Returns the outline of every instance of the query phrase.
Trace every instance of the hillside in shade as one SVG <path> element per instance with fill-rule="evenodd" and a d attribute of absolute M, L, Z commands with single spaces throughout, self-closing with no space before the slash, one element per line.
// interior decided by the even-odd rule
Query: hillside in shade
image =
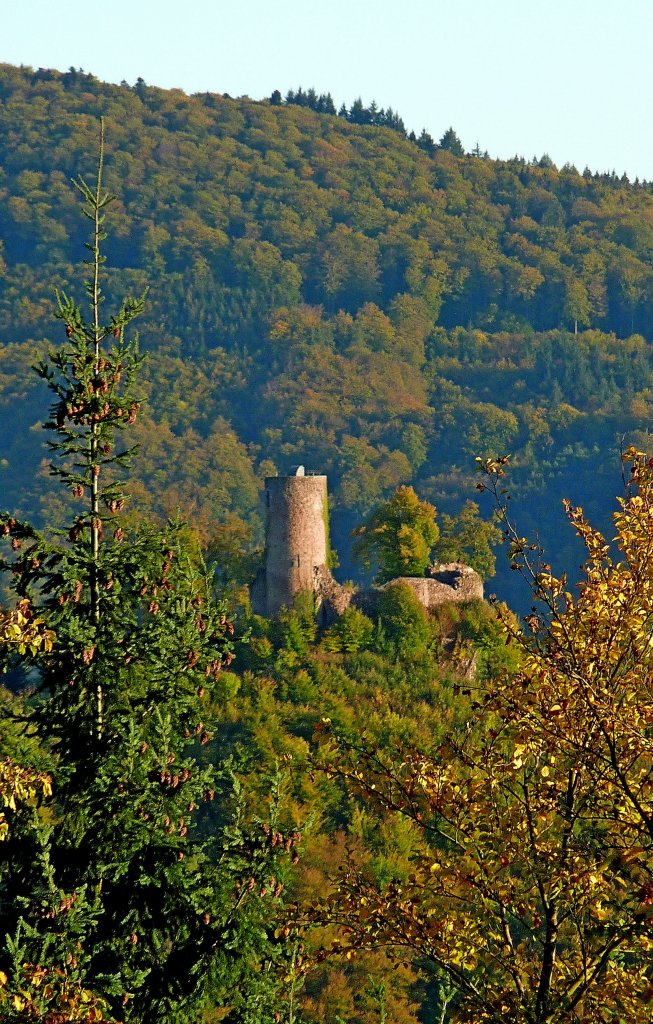
<path fill-rule="evenodd" d="M 449 515 L 475 496 L 474 457 L 512 452 L 511 492 L 522 533 L 538 532 L 554 563 L 574 563 L 573 541 L 563 525 L 559 499 L 566 494 L 602 526 L 620 487 L 618 449 L 628 441 L 647 448 L 653 403 L 653 193 L 650 186 L 541 161 L 496 161 L 418 144 L 398 132 L 292 104 L 161 90 L 144 84 L 112 86 L 78 72 L 65 73 L 0 66 L 0 476 L 4 506 L 33 515 L 44 505 L 56 512 L 32 432 L 45 417 L 45 391 L 29 367 L 61 328 L 52 318 L 55 287 L 80 292 L 78 266 L 87 232 L 69 178 L 94 173 L 100 115 L 107 125 L 106 183 L 117 197 L 108 217 L 107 272 L 111 293 L 149 291 L 141 345 L 148 354 L 145 417 L 138 428 L 141 450 L 132 491 L 138 511 L 159 518 L 180 508 L 224 563 L 247 573 L 249 552 L 261 541 L 260 489 L 263 477 L 297 462 L 330 475 L 333 542 L 349 576 L 349 532 L 378 501 L 405 482 Z M 504 571 L 491 587 L 518 607 L 521 599 Z"/>

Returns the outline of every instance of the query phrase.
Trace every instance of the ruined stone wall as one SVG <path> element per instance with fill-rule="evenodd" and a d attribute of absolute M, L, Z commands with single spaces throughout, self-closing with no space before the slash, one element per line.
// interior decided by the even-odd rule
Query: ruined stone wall
<path fill-rule="evenodd" d="M 464 603 L 474 600 L 482 600 L 484 596 L 483 582 L 478 574 L 468 566 L 462 563 L 448 563 L 432 566 L 427 577 L 423 578 L 409 577 L 400 577 L 391 581 L 381 589 L 400 583 L 409 586 L 425 609 L 430 610 L 449 602 Z"/>
<path fill-rule="evenodd" d="M 343 586 L 336 581 L 327 566 L 317 567 L 314 574 L 314 591 L 316 595 L 318 607 L 318 624 L 322 627 L 330 626 L 342 615 L 352 602 L 356 592 L 353 585 Z"/>
<path fill-rule="evenodd" d="M 306 590 L 315 591 L 315 571 L 327 563 L 326 515 L 327 511 L 327 476 L 297 476 L 267 478 L 265 482 L 266 527 L 265 613 L 268 617 L 277 615 L 282 606 L 291 606 L 297 593 Z"/>
<path fill-rule="evenodd" d="M 371 617 L 376 616 L 380 598 L 383 592 L 394 585 L 401 584 L 409 586 L 421 604 L 429 612 L 447 603 L 465 603 L 475 600 L 482 600 L 484 596 L 483 582 L 478 574 L 470 567 L 462 563 L 448 563 L 431 566 L 428 577 L 399 577 L 391 580 L 382 586 L 356 592 L 351 602 Z"/>

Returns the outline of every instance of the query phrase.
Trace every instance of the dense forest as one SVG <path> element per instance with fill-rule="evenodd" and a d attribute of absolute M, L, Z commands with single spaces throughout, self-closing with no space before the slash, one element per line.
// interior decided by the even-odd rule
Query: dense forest
<path fill-rule="evenodd" d="M 29 369 L 46 340 L 53 304 L 53 283 L 67 290 L 83 235 L 68 178 L 91 169 L 99 113 L 107 118 L 106 185 L 120 197 L 107 254 L 113 292 L 149 293 L 141 333 L 143 350 L 150 355 L 144 392 L 149 412 L 138 428 L 143 452 L 133 494 L 147 515 L 189 510 L 203 540 L 234 560 L 262 542 L 258 493 L 264 476 L 299 462 L 330 475 L 334 538 L 345 578 L 354 571 L 349 560 L 349 531 L 395 486 L 408 483 L 445 513 L 456 513 L 474 493 L 474 457 L 511 452 L 514 467 L 510 482 L 522 531 L 539 531 L 554 560 L 559 556 L 560 498 L 578 500 L 602 523 L 619 484 L 618 451 L 627 440 L 645 444 L 653 401 L 651 390 L 653 199 L 650 186 L 541 161 L 491 161 L 482 155 L 458 156 L 446 145 L 423 148 L 396 129 L 364 124 L 297 104 L 160 90 L 145 84 L 111 86 L 73 69 L 67 74 L 3 66 L 0 78 L 0 341 L 2 345 L 2 476 L 6 505 L 33 513 L 51 499 L 30 432 L 42 415 L 43 396 Z M 500 595 L 521 606 L 508 572 L 495 583 Z M 577 557 L 569 547 L 560 553 L 567 565 Z"/>
<path fill-rule="evenodd" d="M 328 724 L 385 748 L 410 737 L 430 750 L 448 728 L 464 724 L 471 685 L 514 671 L 520 658 L 506 646 L 500 615 L 480 600 L 430 616 L 405 584 L 380 593 L 372 618 L 352 606 L 328 628 L 318 628 L 316 601 L 306 592 L 272 621 L 243 610 L 236 626 L 197 545 L 198 532 L 178 518 L 159 528 L 141 516 L 131 522 L 124 489 L 133 469 L 143 363 L 131 323 L 143 314 L 143 299 L 124 298 L 110 313 L 103 307 L 105 211 L 115 200 L 102 188 L 102 142 L 95 185 L 74 180 L 91 222 L 85 303 L 58 292 L 56 316 L 64 337 L 36 367 L 52 398 L 48 428 L 51 471 L 62 495 L 41 529 L 9 512 L 0 513 L 0 568 L 7 584 L 6 605 L 0 613 L 0 668 L 15 692 L 0 687 L 0 1015 L 2 1023 L 196 1024 L 227 1019 L 245 1024 L 333 1020 L 414 1022 L 418 1013 L 444 1012 L 453 991 L 441 978 L 422 975 L 411 954 L 397 964 L 382 950 L 361 950 L 355 964 L 336 960 L 343 928 L 310 909 L 348 859 L 383 884 L 407 874 L 413 855 L 426 847 L 414 830 L 389 822 L 378 834 L 370 816 L 337 777 L 316 777 L 310 768 L 313 729 Z M 390 505 L 412 513 L 411 538 L 426 530 L 424 548 L 409 549 L 423 570 L 437 533 L 433 508 L 404 486 Z"/>
<path fill-rule="evenodd" d="M 492 161 L 479 151 L 466 155 L 452 128 L 438 141 L 407 136 L 399 114 L 355 103 L 336 114 L 331 98 L 302 90 L 262 101 L 98 83 L 91 75 L 3 67 L 0 72 L 0 390 L 2 461 L 0 664 L 12 689 L 0 694 L 0 1020 L 153 1024 L 342 1024 L 642 1022 L 650 1020 L 653 883 L 651 676 L 653 462 L 643 450 L 649 439 L 653 196 L 649 185 L 540 161 Z M 536 600 L 522 627 L 505 604 L 446 605 L 429 615 L 408 586 L 390 586 L 365 613 L 354 606 L 325 628 L 308 593 L 272 621 L 251 613 L 242 586 L 255 572 L 262 539 L 262 478 L 293 463 L 330 474 L 333 537 L 347 575 L 352 527 L 360 551 L 384 534 L 393 492 L 429 514 L 424 544 L 448 559 L 464 539 L 485 575 L 493 566 L 487 543 L 497 528 L 479 522 L 473 498 L 496 508 L 512 561 L 495 586 L 514 608 Z M 584 504 L 591 520 L 609 521 L 622 470 L 624 497 L 605 541 L 573 503 L 558 511 L 563 494 Z M 578 592 L 544 560 L 574 568 L 574 530 L 587 562 Z M 80 308 L 79 257 L 86 243 L 89 304 Z M 105 163 L 97 157 L 99 115 L 106 119 Z M 615 529 L 620 561 L 609 559 Z M 510 581 L 527 578 L 525 597 Z"/>

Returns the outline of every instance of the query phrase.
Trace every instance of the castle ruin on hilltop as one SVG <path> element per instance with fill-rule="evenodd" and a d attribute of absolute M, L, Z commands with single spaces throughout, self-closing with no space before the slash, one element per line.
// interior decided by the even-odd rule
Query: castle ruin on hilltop
<path fill-rule="evenodd" d="M 428 577 L 402 577 L 371 591 L 356 591 L 350 587 L 344 587 L 334 579 L 329 568 L 327 476 L 306 473 L 303 466 L 293 468 L 290 475 L 265 478 L 266 528 L 265 566 L 249 589 L 253 612 L 268 617 L 276 617 L 283 607 L 291 607 L 298 593 L 309 591 L 315 594 L 320 624 L 327 625 L 340 615 L 352 603 L 364 609 L 373 610 L 376 596 L 386 587 L 399 583 L 409 585 L 425 608 L 431 609 L 448 602 L 462 603 L 483 597 L 483 584 L 477 573 L 468 566 L 458 563 L 432 566 Z"/>

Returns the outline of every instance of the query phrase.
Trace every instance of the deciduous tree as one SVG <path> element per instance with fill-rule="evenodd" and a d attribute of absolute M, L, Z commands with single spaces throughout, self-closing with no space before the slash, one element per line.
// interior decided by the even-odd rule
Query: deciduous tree
<path fill-rule="evenodd" d="M 633 448 L 624 456 L 630 479 L 615 516 L 617 554 L 578 508 L 567 505 L 567 517 L 587 549 L 583 578 L 575 596 L 542 560 L 540 553 L 514 530 L 503 512 L 514 567 L 529 574 L 537 604 L 524 632 L 506 620 L 507 640 L 523 648 L 522 668 L 512 679 L 493 679 L 479 695 L 466 729 L 451 732 L 434 755 L 404 745 L 396 754 L 340 741 L 324 747 L 323 769 L 342 778 L 380 814 L 410 817 L 430 846 L 415 858 L 412 875 L 381 885 L 352 866 L 319 912 L 347 926 L 350 955 L 359 947 L 387 946 L 422 957 L 458 990 L 449 1011 L 453 1021 L 498 1024 L 561 1024 L 567 1022 L 643 1024 L 651 1020 L 653 927 L 653 647 L 650 636 L 653 619 L 653 460 Z M 500 501 L 505 460 L 486 462 L 489 484 Z"/>
<path fill-rule="evenodd" d="M 372 512 L 364 524 L 355 531 L 354 554 L 364 565 L 378 564 L 377 582 L 384 582 L 400 576 L 420 576 L 424 574 L 429 562 L 430 553 L 439 536 L 439 531 L 435 521 L 436 509 L 430 503 L 420 500 L 412 487 L 399 486 L 389 500 Z"/>
<path fill-rule="evenodd" d="M 496 568 L 496 558 L 491 548 L 498 543 L 501 537 L 501 532 L 495 524 L 482 519 L 479 513 L 479 507 L 475 502 L 467 501 L 459 513 L 455 516 L 442 515 L 440 522 L 440 535 L 434 550 L 435 557 L 441 562 L 462 562 L 468 564 L 484 579 L 493 576 Z"/>

